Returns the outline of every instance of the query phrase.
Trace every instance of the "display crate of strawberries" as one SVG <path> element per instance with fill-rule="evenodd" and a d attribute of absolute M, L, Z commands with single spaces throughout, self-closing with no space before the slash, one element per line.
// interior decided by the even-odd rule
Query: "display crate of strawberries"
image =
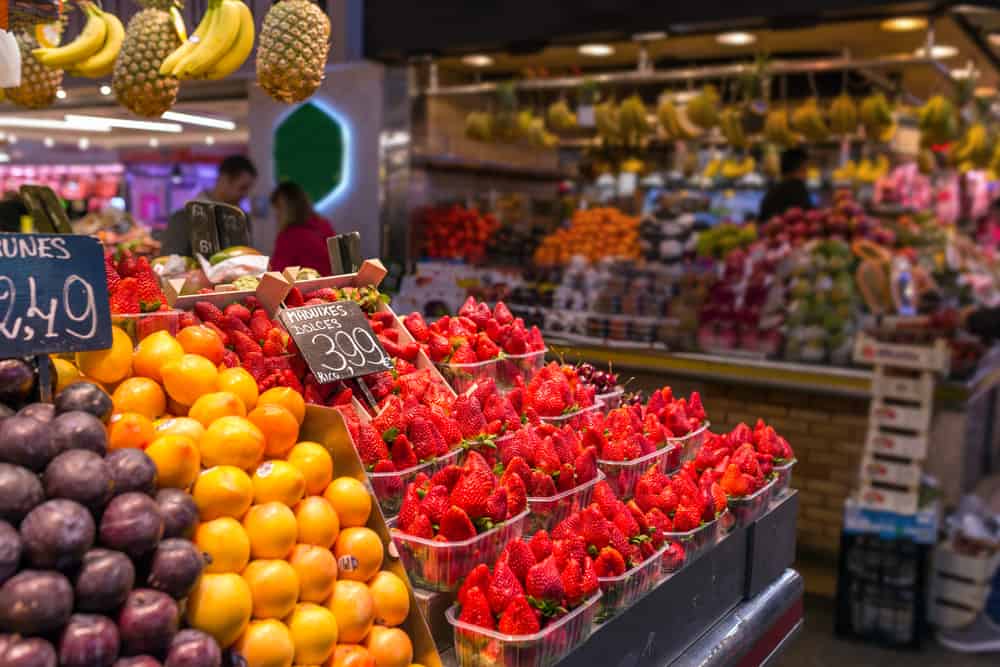
<path fill-rule="evenodd" d="M 530 514 L 527 520 L 526 534 L 533 534 L 539 530 L 551 530 L 553 526 L 572 513 L 588 505 L 591 501 L 595 486 L 606 478 L 598 471 L 595 477 L 568 490 L 551 496 L 528 496 L 528 505 Z"/>
<path fill-rule="evenodd" d="M 628 498 L 632 497 L 636 483 L 646 471 L 653 467 L 664 472 L 670 472 L 676 469 L 679 464 L 679 449 L 675 446 L 669 444 L 636 459 L 623 461 L 598 460 L 598 465 L 612 487 L 621 497 Z"/>
<path fill-rule="evenodd" d="M 163 330 L 175 336 L 180 327 L 180 312 L 170 307 L 147 257 L 134 255 L 130 250 L 122 250 L 114 253 L 107 249 L 104 256 L 106 281 L 108 289 L 112 324 L 124 330 L 136 344 L 152 333 Z"/>
<path fill-rule="evenodd" d="M 629 608 L 657 586 L 664 577 L 663 563 L 672 544 L 665 540 L 660 548 L 644 561 L 617 575 L 598 578 L 602 594 L 601 607 L 595 620 L 600 623 L 608 620 Z"/>
<path fill-rule="evenodd" d="M 702 445 L 711 425 L 709 421 L 704 421 L 701 426 L 680 437 L 674 437 L 668 438 L 668 442 L 679 447 L 679 457 L 681 462 L 689 461 L 694 459 Z"/>
<path fill-rule="evenodd" d="M 772 489 L 772 499 L 776 500 L 784 496 L 791 486 L 791 481 L 793 468 L 798 461 L 794 458 L 781 464 L 775 464 L 772 469 L 776 480 Z"/>
<path fill-rule="evenodd" d="M 728 501 L 730 513 L 733 519 L 732 527 L 738 527 L 747 526 L 761 517 L 770 505 L 773 490 L 776 480 L 772 479 L 758 490 L 748 495 L 742 496 L 730 496 Z"/>

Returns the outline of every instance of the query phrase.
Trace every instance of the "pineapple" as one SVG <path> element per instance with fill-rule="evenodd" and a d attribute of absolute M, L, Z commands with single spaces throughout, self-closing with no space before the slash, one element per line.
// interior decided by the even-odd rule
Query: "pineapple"
<path fill-rule="evenodd" d="M 116 97 L 121 104 L 140 116 L 158 117 L 171 108 L 177 97 L 179 83 L 177 78 L 159 75 L 159 68 L 163 60 L 182 44 L 175 25 L 175 17 L 171 10 L 176 11 L 174 0 L 138 0 L 144 8 L 129 21 L 121 51 L 115 63 L 112 79 L 112 86 Z"/>
<path fill-rule="evenodd" d="M 48 107 L 54 102 L 57 90 L 60 86 L 63 78 L 63 69 L 51 69 L 44 66 L 32 55 L 32 49 L 37 48 L 38 44 L 34 37 L 18 32 L 15 37 L 20 50 L 22 64 L 21 69 L 21 85 L 15 88 L 6 89 L 6 98 L 15 104 L 24 107 L 35 109 Z"/>
<path fill-rule="evenodd" d="M 330 24 L 328 17 L 318 6 L 309 0 L 283 0 L 272 5 L 264 19 L 258 43 L 256 67 L 258 84 L 273 98 L 284 103 L 295 103 L 306 99 L 314 93 L 322 82 L 329 48 Z"/>

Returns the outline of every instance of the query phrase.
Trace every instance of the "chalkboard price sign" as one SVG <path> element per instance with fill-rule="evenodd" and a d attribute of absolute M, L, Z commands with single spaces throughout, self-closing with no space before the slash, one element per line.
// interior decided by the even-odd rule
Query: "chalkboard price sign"
<path fill-rule="evenodd" d="M 0 354 L 6 357 L 110 348 L 112 342 L 109 300 L 104 269 L 103 249 L 94 237 L 65 235 L 0 233 Z"/>
<path fill-rule="evenodd" d="M 357 303 L 347 300 L 314 306 L 305 306 L 283 310 L 279 314 L 279 318 L 294 340 L 318 382 L 323 384 L 393 369 L 393 363 L 375 336 L 365 315 Z"/>

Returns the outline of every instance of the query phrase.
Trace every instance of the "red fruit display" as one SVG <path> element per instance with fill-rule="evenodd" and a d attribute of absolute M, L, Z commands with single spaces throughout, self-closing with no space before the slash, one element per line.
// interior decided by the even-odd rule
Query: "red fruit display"
<path fill-rule="evenodd" d="M 414 212 L 413 221 L 420 239 L 421 252 L 428 258 L 459 258 L 472 262 L 480 261 L 484 258 L 487 244 L 493 234 L 499 227 L 499 221 L 491 214 L 482 214 L 476 209 L 468 209 L 458 205 L 443 207 L 425 207 Z"/>

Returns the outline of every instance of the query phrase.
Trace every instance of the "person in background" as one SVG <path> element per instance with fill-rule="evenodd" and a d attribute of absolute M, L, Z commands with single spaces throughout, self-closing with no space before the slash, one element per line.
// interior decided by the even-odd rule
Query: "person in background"
<path fill-rule="evenodd" d="M 202 192 L 197 198 L 215 201 L 237 206 L 248 196 L 257 178 L 257 170 L 249 159 L 241 155 L 233 155 L 223 159 L 219 166 L 218 176 L 214 187 L 209 191 Z M 161 255 L 175 254 L 187 256 L 193 255 L 190 239 L 190 225 L 186 211 L 182 208 L 171 215 L 161 240 L 162 244 Z M 249 232 L 252 239 L 252 225 Z"/>
<path fill-rule="evenodd" d="M 805 210 L 812 209 L 812 201 L 806 185 L 806 181 L 808 166 L 808 156 L 805 150 L 798 148 L 790 148 L 783 152 L 780 159 L 781 173 L 781 180 L 773 185 L 767 192 L 762 202 L 758 220 L 763 223 L 769 221 L 772 217 L 781 215 L 789 209 L 797 207 Z"/>
<path fill-rule="evenodd" d="M 301 186 L 293 182 L 284 182 L 277 187 L 271 195 L 270 202 L 275 211 L 279 228 L 274 250 L 270 259 L 270 268 L 274 271 L 281 271 L 290 266 L 296 266 L 313 268 L 323 276 L 330 275 L 331 268 L 326 239 L 335 234 L 330 222 L 316 213 L 308 196 Z"/>

